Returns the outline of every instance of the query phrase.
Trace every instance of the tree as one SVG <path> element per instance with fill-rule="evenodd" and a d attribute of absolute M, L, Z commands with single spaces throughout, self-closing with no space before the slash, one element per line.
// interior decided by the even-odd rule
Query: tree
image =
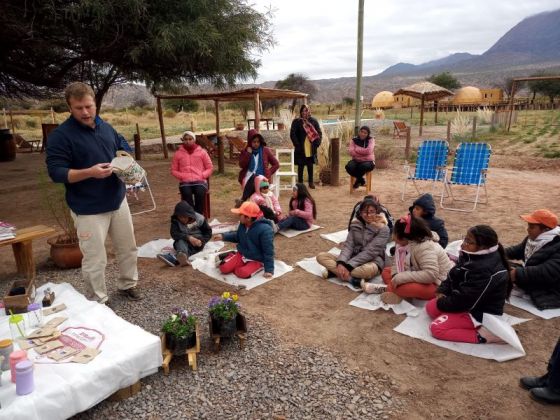
<path fill-rule="evenodd" d="M 533 101 L 536 94 L 538 93 L 548 97 L 551 103 L 553 103 L 556 96 L 560 96 L 560 79 L 550 79 L 548 80 L 537 80 L 528 82 L 528 86 L 530 90 L 533 94 Z M 533 77 L 554 76 L 545 72 L 538 72 L 530 76 Z"/>
<path fill-rule="evenodd" d="M 0 95 L 11 97 L 43 97 L 62 90 L 67 83 L 74 80 L 81 80 L 92 85 L 96 94 L 96 104 L 100 110 L 103 97 L 112 85 L 129 81 L 144 82 L 153 92 L 176 84 L 191 86 L 206 82 L 221 87 L 234 85 L 238 81 L 256 77 L 260 61 L 254 58 L 254 53 L 263 51 L 273 44 L 268 13 L 262 14 L 252 9 L 246 0 L 123 0 L 119 1 L 107 0 L 3 0 L 0 22 Z"/>
<path fill-rule="evenodd" d="M 354 105 L 354 98 L 350 97 L 343 97 L 342 102 L 344 106 L 350 106 L 350 107 Z"/>
<path fill-rule="evenodd" d="M 310 99 L 317 93 L 317 89 L 315 85 L 310 81 L 308 77 L 302 74 L 298 73 L 290 73 L 285 79 L 277 81 L 274 88 L 282 89 L 286 89 L 303 92 L 308 94 L 308 99 Z M 297 99 L 293 99 L 291 109 L 293 111 L 296 105 Z"/>
<path fill-rule="evenodd" d="M 457 78 L 456 78 L 449 72 L 443 72 L 438 74 L 433 74 L 428 78 L 426 80 L 437 85 L 451 90 L 453 89 L 457 89 L 461 87 L 461 85 Z"/>

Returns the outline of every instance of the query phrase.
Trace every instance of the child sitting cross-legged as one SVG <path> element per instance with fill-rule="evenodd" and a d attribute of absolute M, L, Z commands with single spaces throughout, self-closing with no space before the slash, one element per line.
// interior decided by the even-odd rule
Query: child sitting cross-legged
<path fill-rule="evenodd" d="M 272 226 L 272 222 L 264 218 L 260 209 L 256 203 L 248 201 L 241 204 L 239 208 L 231 209 L 231 212 L 238 214 L 240 223 L 237 231 L 215 235 L 214 239 L 237 243 L 237 251 L 229 253 L 223 254 L 225 258 L 220 258 L 219 269 L 222 274 L 234 273 L 237 277 L 245 279 L 251 277 L 264 269 L 264 278 L 272 278 L 274 271 L 274 246 L 273 242 L 274 234 Z"/>
<path fill-rule="evenodd" d="M 295 229 L 301 231 L 311 228 L 317 216 L 316 205 L 314 200 L 306 187 L 303 183 L 298 183 L 293 187 L 292 196 L 289 202 L 289 211 L 288 216 L 279 222 L 278 225 L 279 230 Z"/>
<path fill-rule="evenodd" d="M 459 259 L 456 266 L 449 272 L 447 279 L 437 289 L 436 297 L 427 303 L 426 310 L 433 320 L 430 326 L 430 331 L 434 337 L 441 340 L 471 343 L 502 343 L 504 342 L 482 326 L 484 313 L 498 315 L 502 315 L 505 302 L 513 288 L 509 272 L 509 267 L 504 249 L 498 241 L 497 233 L 489 226 L 483 225 L 478 225 L 469 229 L 461 247 Z"/>
<path fill-rule="evenodd" d="M 337 277 L 341 280 L 349 282 L 356 287 L 360 287 L 360 281 L 373 278 L 384 268 L 385 260 L 385 248 L 390 236 L 386 218 L 377 202 L 370 198 L 362 201 L 354 219 L 351 223 L 343 249 L 338 257 L 326 252 L 319 253 L 316 258 L 318 263 L 324 267 L 323 278 Z"/>
<path fill-rule="evenodd" d="M 181 201 L 175 207 L 174 213 L 171 217 L 171 222 L 170 233 L 174 242 L 173 246 L 176 251 L 176 256 L 169 254 L 158 254 L 156 257 L 170 266 L 174 266 L 178 265 L 183 266 L 190 265 L 188 257 L 201 251 L 212 236 L 212 229 L 203 215 L 196 213 L 191 205 L 185 201 Z"/>
<path fill-rule="evenodd" d="M 381 299 L 384 303 L 391 304 L 401 303 L 402 298 L 414 298 L 428 300 L 434 298 L 437 287 L 446 277 L 453 265 L 445 251 L 437 242 L 437 235 L 434 235 L 424 220 L 408 214 L 395 222 L 393 233 L 393 238 L 396 244 L 396 248 L 392 267 L 385 268 L 381 274 L 385 285 L 379 285 L 363 282 L 362 287 L 366 293 L 382 293 Z"/>

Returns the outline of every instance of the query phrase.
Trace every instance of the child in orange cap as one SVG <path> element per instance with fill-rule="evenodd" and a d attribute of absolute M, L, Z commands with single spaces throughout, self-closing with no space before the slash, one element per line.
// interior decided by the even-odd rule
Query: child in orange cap
<path fill-rule="evenodd" d="M 264 278 L 272 278 L 274 271 L 274 246 L 273 242 L 274 234 L 272 226 L 272 222 L 262 217 L 262 213 L 258 205 L 253 202 L 245 202 L 238 208 L 231 209 L 232 213 L 239 214 L 240 223 L 236 232 L 228 232 L 216 235 L 214 239 L 237 243 L 237 252 L 230 254 L 220 263 L 219 267 L 220 271 L 224 274 L 234 273 L 238 278 L 249 278 L 264 269 Z"/>
<path fill-rule="evenodd" d="M 557 215 L 546 209 L 539 209 L 530 214 L 519 216 L 528 223 L 527 231 L 528 235 L 520 244 L 506 248 L 506 255 L 509 259 L 523 261 L 511 270 L 510 275 L 515 285 L 529 294 L 536 307 L 541 310 L 556 308 L 560 308 L 560 229 Z"/>

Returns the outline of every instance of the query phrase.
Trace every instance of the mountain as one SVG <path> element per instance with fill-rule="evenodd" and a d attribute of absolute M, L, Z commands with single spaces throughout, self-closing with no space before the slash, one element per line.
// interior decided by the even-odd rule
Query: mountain
<path fill-rule="evenodd" d="M 467 53 L 456 53 L 440 59 L 427 62 L 419 65 L 415 65 L 407 63 L 399 63 L 388 68 L 378 75 L 381 76 L 390 76 L 404 74 L 408 72 L 413 72 L 417 70 L 427 70 L 443 66 L 444 67 L 465 61 L 478 56 Z"/>

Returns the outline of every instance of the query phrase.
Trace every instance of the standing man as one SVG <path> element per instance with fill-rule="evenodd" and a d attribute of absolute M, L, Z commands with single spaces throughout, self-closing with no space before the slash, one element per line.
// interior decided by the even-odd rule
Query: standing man
<path fill-rule="evenodd" d="M 120 146 L 120 141 L 117 133 L 112 126 L 96 115 L 96 108 L 93 91 L 90 86 L 80 82 L 73 82 L 65 90 L 65 98 L 70 110 L 71 116 L 49 135 L 46 161 L 49 174 L 53 181 L 65 184 L 67 202 L 78 233 L 80 248 L 83 254 L 82 265 L 82 274 L 86 287 L 88 299 L 103 303 L 107 303 L 108 299 L 105 277 L 107 258 L 105 243 L 108 233 L 111 238 L 119 266 L 119 276 L 117 284 L 120 293 L 132 300 L 138 300 L 142 298 L 136 287 L 138 278 L 137 263 L 137 251 L 131 215 L 125 196 L 125 185 L 112 172 L 110 164 Z"/>
<path fill-rule="evenodd" d="M 293 120 L 290 132 L 290 138 L 294 146 L 294 160 L 298 167 L 298 183 L 303 183 L 303 176 L 304 168 L 307 168 L 309 188 L 315 189 L 313 174 L 313 166 L 317 161 L 317 150 L 321 143 L 322 139 L 322 132 L 317 120 L 311 116 L 310 110 L 308 106 L 304 104 L 300 106 L 300 117 Z"/>

